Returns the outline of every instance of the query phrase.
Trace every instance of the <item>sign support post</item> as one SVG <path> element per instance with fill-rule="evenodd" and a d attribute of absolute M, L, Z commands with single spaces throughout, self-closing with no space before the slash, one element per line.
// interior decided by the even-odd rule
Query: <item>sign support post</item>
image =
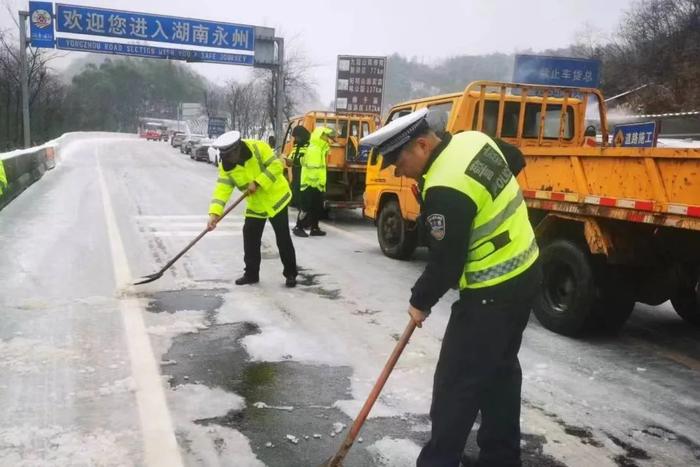
<path fill-rule="evenodd" d="M 276 97 L 275 101 L 276 107 L 276 122 L 274 131 L 275 137 L 275 145 L 278 153 L 281 153 L 284 142 L 283 129 L 285 100 L 284 89 L 285 82 L 284 75 L 284 38 L 275 38 L 275 42 L 277 45 L 277 55 L 276 76 L 277 80 L 276 87 Z"/>
<path fill-rule="evenodd" d="M 27 45 L 26 22 L 30 14 L 26 11 L 18 11 L 20 48 L 19 52 L 21 89 L 22 99 L 23 128 L 24 142 L 24 147 L 29 148 L 31 144 L 30 124 L 29 103 L 28 76 L 27 51 Z"/>

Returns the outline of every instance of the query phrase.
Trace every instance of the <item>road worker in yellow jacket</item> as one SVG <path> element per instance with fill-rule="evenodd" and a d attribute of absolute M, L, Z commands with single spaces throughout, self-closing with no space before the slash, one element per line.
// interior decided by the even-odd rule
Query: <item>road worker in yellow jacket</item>
<path fill-rule="evenodd" d="M 323 213 L 323 196 L 326 190 L 327 162 L 331 142 L 335 140 L 336 134 L 332 128 L 324 127 L 316 127 L 311 134 L 309 145 L 301 161 L 301 182 L 300 187 L 302 204 L 297 223 L 293 230 L 294 234 L 301 237 L 308 237 L 304 229 L 310 227 L 310 236 L 323 236 L 327 234 L 319 228 L 319 221 Z"/>
<path fill-rule="evenodd" d="M 292 195 L 289 185 L 283 174 L 284 165 L 267 143 L 258 140 L 242 139 L 238 131 L 231 131 L 220 136 L 211 145 L 219 151 L 218 177 L 210 205 L 208 228 L 213 231 L 224 210 L 226 204 L 235 188 L 249 192 L 246 202 L 245 217 L 243 229 L 245 273 L 234 282 L 238 285 L 251 284 L 259 282 L 261 239 L 266 221 L 269 220 L 274 230 L 279 251 L 287 287 L 296 287 L 297 266 L 294 247 L 290 235 L 287 207 L 291 199 Z"/>

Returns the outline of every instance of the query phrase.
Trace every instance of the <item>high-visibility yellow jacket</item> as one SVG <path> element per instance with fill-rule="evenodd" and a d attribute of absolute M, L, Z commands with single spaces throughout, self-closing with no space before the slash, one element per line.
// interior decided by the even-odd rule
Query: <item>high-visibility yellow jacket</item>
<path fill-rule="evenodd" d="M 493 140 L 481 132 L 467 131 L 453 136 L 450 142 L 431 165 L 424 177 L 423 197 L 429 188 L 439 186 L 451 188 L 463 193 L 476 203 L 477 212 L 472 225 L 469 238 L 469 250 L 459 285 L 461 289 L 474 289 L 496 285 L 520 274 L 529 268 L 538 257 L 538 248 L 521 190 L 504 157 Z"/>
<path fill-rule="evenodd" d="M 325 192 L 326 188 L 326 159 L 331 147 L 321 136 L 325 134 L 331 134 L 333 130 L 326 127 L 316 127 L 311 134 L 310 143 L 302 160 L 301 181 L 300 191 L 303 191 L 310 187 Z"/>
<path fill-rule="evenodd" d="M 270 146 L 264 142 L 256 140 L 241 140 L 251 152 L 252 156 L 242 164 L 237 164 L 232 170 L 224 171 L 222 163 L 219 163 L 218 177 L 209 209 L 210 214 L 221 215 L 235 187 L 244 192 L 252 181 L 258 185 L 257 191 L 247 196 L 245 217 L 264 218 L 273 217 L 287 206 L 292 197 L 289 185 L 283 174 L 284 166 L 281 160 L 277 158 Z"/>
<path fill-rule="evenodd" d="M 7 186 L 8 186 L 6 174 L 4 168 L 4 164 L 2 160 L 0 160 L 0 196 L 7 190 Z"/>

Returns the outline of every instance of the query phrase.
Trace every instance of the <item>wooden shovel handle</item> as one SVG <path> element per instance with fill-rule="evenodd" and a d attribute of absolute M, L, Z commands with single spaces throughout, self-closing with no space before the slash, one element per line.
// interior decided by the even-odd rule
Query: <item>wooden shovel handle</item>
<path fill-rule="evenodd" d="M 387 380 L 416 327 L 415 321 L 411 318 L 383 369 L 378 379 L 373 387 L 341 446 L 336 454 L 328 464 L 332 467 L 336 467 L 340 466 L 342 461 L 345 457 L 352 446 L 363 425 Z"/>

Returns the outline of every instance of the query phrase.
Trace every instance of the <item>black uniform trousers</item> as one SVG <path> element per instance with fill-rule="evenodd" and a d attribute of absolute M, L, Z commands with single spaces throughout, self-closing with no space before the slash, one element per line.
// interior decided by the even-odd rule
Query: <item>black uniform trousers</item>
<path fill-rule="evenodd" d="M 290 202 L 290 206 L 299 208 L 301 206 L 300 187 L 301 170 L 301 166 L 292 164 L 292 179 L 291 183 L 292 195 L 292 201 Z"/>
<path fill-rule="evenodd" d="M 309 187 L 300 192 L 302 201 L 301 208 L 297 221 L 297 226 L 304 229 L 308 228 L 315 229 L 319 229 L 319 221 L 323 215 L 324 210 L 323 203 L 324 192 L 323 192 L 316 188 Z"/>
<path fill-rule="evenodd" d="M 245 275 L 252 278 L 258 279 L 261 259 L 261 240 L 265 225 L 267 220 L 271 223 L 275 233 L 276 241 L 282 263 L 284 267 L 283 275 L 288 278 L 297 276 L 297 269 L 295 251 L 290 234 L 287 206 L 276 215 L 268 219 L 246 217 L 244 223 L 243 229 L 244 251 Z"/>
<path fill-rule="evenodd" d="M 518 283 L 508 289 L 508 293 L 490 297 L 482 292 L 463 291 L 458 301 L 454 303 L 444 337 L 434 378 L 433 397 L 430 414 L 432 422 L 431 440 L 423 447 L 417 462 L 417 467 L 457 467 L 478 412 L 481 412 L 481 422 L 476 440 L 480 448 L 478 466 L 520 466 L 520 404 L 522 375 L 518 357 L 523 332 L 528 322 L 532 301 L 540 279 L 539 264 L 535 264 L 518 277 Z"/>

